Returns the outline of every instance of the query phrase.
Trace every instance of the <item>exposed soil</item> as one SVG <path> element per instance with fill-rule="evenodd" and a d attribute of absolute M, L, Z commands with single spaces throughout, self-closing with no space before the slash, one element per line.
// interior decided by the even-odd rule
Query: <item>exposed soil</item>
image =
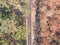
<path fill-rule="evenodd" d="M 37 37 L 39 37 L 38 41 L 40 42 L 40 45 L 60 45 L 60 0 L 41 0 L 40 2 L 39 9 L 40 23 L 40 33 L 38 33 L 39 36 Z"/>

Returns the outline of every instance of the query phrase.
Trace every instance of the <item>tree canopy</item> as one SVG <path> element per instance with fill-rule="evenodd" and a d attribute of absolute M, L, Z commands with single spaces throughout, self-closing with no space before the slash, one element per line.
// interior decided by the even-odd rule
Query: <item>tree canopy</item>
<path fill-rule="evenodd" d="M 24 22 L 25 20 L 24 21 L 25 17 L 26 16 L 30 13 L 27 13 L 29 10 L 27 2 L 28 4 L 28 0 L 0 0 L 0 45 L 26 45 L 26 41 L 27 35 L 25 34 L 28 34 L 28 28 L 22 23 L 26 23 Z"/>

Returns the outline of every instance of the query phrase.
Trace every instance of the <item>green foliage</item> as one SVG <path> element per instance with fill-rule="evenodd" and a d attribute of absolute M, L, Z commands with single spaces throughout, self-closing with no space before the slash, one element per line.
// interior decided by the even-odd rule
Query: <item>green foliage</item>
<path fill-rule="evenodd" d="M 7 4 L 4 0 L 0 0 L 0 45 L 12 45 L 11 43 L 13 42 L 11 40 L 13 39 L 14 45 L 26 45 L 26 38 L 27 38 L 27 34 L 28 34 L 28 28 L 26 26 L 23 25 L 23 23 L 24 21 L 23 20 L 24 20 L 23 17 L 17 18 L 15 15 L 13 15 L 13 13 L 11 11 L 10 5 L 12 5 L 12 6 L 16 6 L 16 4 L 18 4 L 20 0 L 14 1 L 14 0 L 9 0 L 9 2 L 8 2 L 9 4 Z M 30 10 L 28 9 L 28 5 L 27 5 L 28 0 L 24 0 L 21 2 L 22 4 L 21 4 L 21 10 L 24 15 L 28 15 L 28 13 L 27 13 Z M 20 7 L 18 7 L 20 9 Z M 23 21 L 23 22 L 22 21 Z M 21 23 L 22 23 L 22 24 Z"/>
<path fill-rule="evenodd" d="M 21 8 L 24 15 L 24 16 L 28 16 L 30 12 L 30 10 L 28 6 L 30 5 L 28 5 L 29 3 L 28 4 L 29 0 L 23 0 L 21 3 Z"/>
<path fill-rule="evenodd" d="M 1 38 L 0 39 L 3 38 L 3 39 L 0 41 L 0 43 L 2 43 L 3 44 L 6 43 L 6 45 L 9 45 L 10 42 L 10 37 L 9 38 L 10 34 L 13 31 L 13 28 L 12 28 L 13 26 L 12 25 L 13 25 L 13 21 L 16 24 L 18 22 L 13 20 L 9 20 L 9 19 L 3 20 L 0 18 L 0 23 L 2 24 L 0 25 L 0 36 Z M 28 29 L 26 29 L 26 27 L 21 25 L 16 28 L 16 32 L 14 33 L 13 37 L 15 40 L 16 41 L 16 45 L 18 45 L 21 44 L 22 45 L 25 42 L 26 45 L 26 38 L 27 38 L 27 35 L 26 34 L 28 34 Z M 16 26 L 16 25 L 15 25 Z"/>
<path fill-rule="evenodd" d="M 8 3 L 4 2 L 4 0 L 1 0 L 0 3 L 0 8 L 6 8 L 5 12 L 6 10 L 8 12 L 12 10 L 10 9 L 11 5 L 14 6 L 20 10 L 21 11 L 23 11 L 21 12 L 25 15 L 23 16 L 28 16 L 30 12 L 30 10 L 28 6 L 29 3 L 27 2 L 30 0 L 21 0 L 21 3 L 20 0 L 14 0 L 16 1 L 12 0 L 9 0 Z M 18 6 L 16 5 L 21 5 L 21 8 L 20 6 L 16 7 Z"/>

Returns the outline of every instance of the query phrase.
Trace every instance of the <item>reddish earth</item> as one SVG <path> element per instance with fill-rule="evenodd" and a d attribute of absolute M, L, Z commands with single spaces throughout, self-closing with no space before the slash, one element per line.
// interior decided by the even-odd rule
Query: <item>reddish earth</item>
<path fill-rule="evenodd" d="M 41 0 L 40 3 L 39 9 L 40 7 L 39 11 L 41 12 L 39 13 L 40 17 L 40 26 L 41 30 L 39 34 L 39 37 L 42 39 L 39 39 L 40 43 L 40 45 L 60 45 L 60 0 Z"/>

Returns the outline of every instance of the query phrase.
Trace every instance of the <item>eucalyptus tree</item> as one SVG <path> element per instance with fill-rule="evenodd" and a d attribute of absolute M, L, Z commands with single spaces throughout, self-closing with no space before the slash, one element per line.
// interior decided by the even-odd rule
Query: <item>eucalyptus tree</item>
<path fill-rule="evenodd" d="M 26 45 L 26 38 L 27 38 L 26 34 L 28 34 L 28 29 L 25 28 L 27 27 L 23 25 L 25 17 L 24 15 L 27 15 L 29 14 L 27 13 L 29 10 L 27 6 L 29 6 L 27 4 L 28 0 L 0 0 L 0 45 Z M 24 16 L 24 19 L 23 17 Z"/>

